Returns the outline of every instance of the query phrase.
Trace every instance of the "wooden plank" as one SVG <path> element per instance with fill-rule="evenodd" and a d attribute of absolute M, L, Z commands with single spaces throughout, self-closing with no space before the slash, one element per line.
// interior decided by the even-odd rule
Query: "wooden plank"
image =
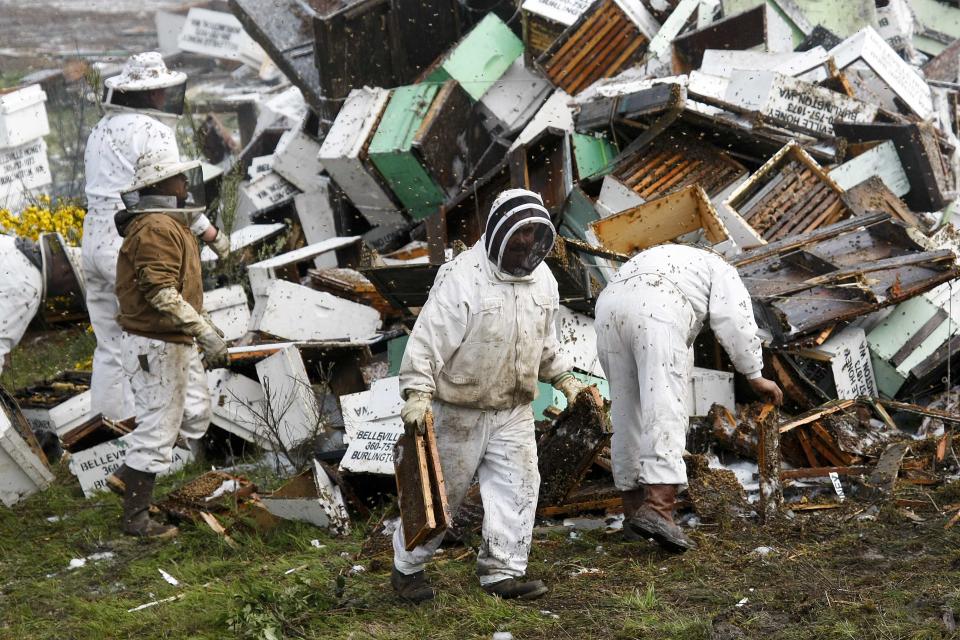
<path fill-rule="evenodd" d="M 890 409 L 912 413 L 925 416 L 937 418 L 950 423 L 960 424 L 960 415 L 936 409 L 928 408 L 913 404 L 890 400 L 880 399 L 877 401 L 882 405 Z"/>
<path fill-rule="evenodd" d="M 842 466 L 840 467 L 821 467 L 790 469 L 781 471 L 780 476 L 781 480 L 794 479 L 803 479 L 821 477 L 826 477 L 833 473 L 840 475 L 866 475 L 871 469 L 865 466 Z"/>
<path fill-rule="evenodd" d="M 798 427 L 815 421 L 823 417 L 846 409 L 856 404 L 856 400 L 850 399 L 834 401 L 797 417 L 789 422 L 780 425 L 779 429 L 781 434 L 788 432 Z"/>
<path fill-rule="evenodd" d="M 537 510 L 537 515 L 541 517 L 552 517 L 574 513 L 580 513 L 585 511 L 622 509 L 622 499 L 619 497 L 608 498 L 568 503 L 556 506 L 542 507 Z"/>
<path fill-rule="evenodd" d="M 810 438 L 805 429 L 796 430 L 796 434 L 806 457 L 811 466 L 812 467 L 816 468 L 821 466 L 810 441 Z"/>
<path fill-rule="evenodd" d="M 430 483 L 430 489 L 433 499 L 435 521 L 439 530 L 449 527 L 452 520 L 449 508 L 446 489 L 436 439 L 432 411 L 426 415 L 425 440 Z"/>
<path fill-rule="evenodd" d="M 893 497 L 895 485 L 903 459 L 910 448 L 909 442 L 898 442 L 888 446 L 881 455 L 873 471 L 867 481 L 882 497 Z"/>
<path fill-rule="evenodd" d="M 780 438 L 778 426 L 778 412 L 773 410 L 773 406 L 769 405 L 769 409 L 765 406 L 757 423 L 758 439 L 758 463 L 760 479 L 760 515 L 763 522 L 768 523 L 775 519 L 779 514 L 783 501 L 783 493 L 780 475 L 781 471 Z"/>

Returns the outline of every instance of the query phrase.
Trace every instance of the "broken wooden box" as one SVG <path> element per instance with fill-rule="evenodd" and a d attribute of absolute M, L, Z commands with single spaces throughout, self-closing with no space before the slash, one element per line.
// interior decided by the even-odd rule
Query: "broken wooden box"
<path fill-rule="evenodd" d="M 592 0 L 524 0 L 521 6 L 521 11 L 523 38 L 525 46 L 525 54 L 530 62 L 537 58 L 549 48 L 552 43 L 590 7 Z"/>
<path fill-rule="evenodd" d="M 128 449 L 129 434 L 134 427 L 133 421 L 115 422 L 105 419 L 100 414 L 62 436 L 66 450 L 70 452 L 69 469 L 77 478 L 85 497 L 89 498 L 102 491 L 107 490 L 106 478 L 122 465 Z M 178 471 L 193 459 L 192 453 L 186 448 L 175 446 L 172 451 L 172 461 L 170 467 L 159 475 L 166 475 Z"/>
<path fill-rule="evenodd" d="M 54 431 L 60 436 L 93 417 L 91 406 L 91 396 L 89 390 L 91 374 L 87 372 L 75 371 L 66 371 L 47 381 L 17 391 L 14 396 L 24 416 L 34 430 Z"/>
<path fill-rule="evenodd" d="M 311 467 L 293 478 L 271 494 L 261 498 L 262 503 L 270 513 L 279 518 L 306 522 L 322 528 L 327 528 L 338 535 L 347 535 L 350 531 L 350 522 L 349 515 L 341 488 L 333 482 L 322 464 L 313 459 Z"/>
<path fill-rule="evenodd" d="M 609 250 L 629 255 L 658 244 L 673 241 L 706 242 L 711 245 L 718 245 L 729 241 L 729 234 L 703 189 L 697 185 L 692 185 L 674 193 L 592 223 L 590 227 L 602 245 Z"/>
<path fill-rule="evenodd" d="M 790 237 L 744 252 L 733 261 L 753 299 L 758 321 L 774 334 L 775 341 L 791 341 L 839 322 L 848 321 L 914 297 L 956 277 L 960 272 L 952 250 L 927 251 L 910 236 L 904 224 L 891 220 L 889 214 L 878 213 L 850 219 L 797 236 Z"/>
<path fill-rule="evenodd" d="M 14 400 L 0 389 L 0 500 L 6 507 L 12 507 L 24 498 L 43 490 L 55 479 L 48 467 L 46 458 L 39 446 L 26 420 L 20 412 Z"/>
<path fill-rule="evenodd" d="M 851 212 L 842 200 L 842 191 L 814 160 L 795 142 L 790 142 L 731 194 L 724 204 L 736 212 L 766 240 L 777 240 L 793 235 L 805 233 L 836 222 L 850 216 Z"/>
<path fill-rule="evenodd" d="M 600 79 L 613 76 L 640 61 L 658 26 L 643 3 L 638 0 L 598 0 L 561 34 L 537 60 L 537 64 L 554 84 L 573 96 Z"/>

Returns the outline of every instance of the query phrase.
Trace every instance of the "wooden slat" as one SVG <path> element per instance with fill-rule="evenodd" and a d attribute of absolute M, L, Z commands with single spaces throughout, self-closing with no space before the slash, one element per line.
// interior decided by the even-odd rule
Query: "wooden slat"
<path fill-rule="evenodd" d="M 425 441 L 430 482 L 436 524 L 438 529 L 444 529 L 450 526 L 452 520 L 448 503 L 444 477 L 441 466 L 434 427 L 432 411 L 426 415 Z"/>
<path fill-rule="evenodd" d="M 865 475 L 870 472 L 870 468 L 863 466 L 842 466 L 838 467 L 821 467 L 790 469 L 781 471 L 780 477 L 784 480 L 789 479 L 802 479 L 828 476 L 832 473 L 836 473 L 839 475 Z"/>

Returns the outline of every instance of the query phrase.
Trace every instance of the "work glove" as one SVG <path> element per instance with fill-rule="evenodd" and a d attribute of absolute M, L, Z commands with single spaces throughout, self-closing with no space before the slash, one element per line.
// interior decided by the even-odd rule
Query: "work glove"
<path fill-rule="evenodd" d="M 224 260 L 231 254 L 231 245 L 230 238 L 220 230 L 217 230 L 217 234 L 215 237 L 208 245 L 215 253 L 220 261 Z"/>
<path fill-rule="evenodd" d="M 572 406 L 580 392 L 587 387 L 575 377 L 571 372 L 567 371 L 553 378 L 551 383 L 554 388 L 563 393 L 567 401 L 568 405 Z"/>
<path fill-rule="evenodd" d="M 182 329 L 185 334 L 194 338 L 203 351 L 205 366 L 209 369 L 224 367 L 227 363 L 227 346 L 216 327 L 202 316 L 197 310 L 184 300 L 181 294 L 174 287 L 165 287 L 148 296 L 147 300 L 154 308 L 172 318 L 178 327 Z"/>
<path fill-rule="evenodd" d="M 195 337 L 196 342 L 202 352 L 202 358 L 206 369 L 214 369 L 226 367 L 229 361 L 228 348 L 222 333 L 216 326 L 211 323 L 205 323 L 206 327 Z"/>
<path fill-rule="evenodd" d="M 405 430 L 408 435 L 418 434 L 425 435 L 426 431 L 426 415 L 431 411 L 432 405 L 432 394 L 423 391 L 413 390 L 408 390 L 406 394 L 406 399 L 403 407 L 401 410 L 401 417 L 405 426 Z"/>

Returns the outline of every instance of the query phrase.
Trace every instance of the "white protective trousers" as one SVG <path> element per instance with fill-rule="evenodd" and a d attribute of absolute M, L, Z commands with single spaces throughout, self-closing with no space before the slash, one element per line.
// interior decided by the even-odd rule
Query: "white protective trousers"
<path fill-rule="evenodd" d="M 211 417 L 211 404 L 206 377 L 197 347 L 192 344 L 181 344 L 152 339 L 123 332 L 122 337 L 123 370 L 129 377 L 134 397 L 137 426 L 128 439 L 128 448 L 124 462 L 129 467 L 146 473 L 162 473 L 168 469 L 173 459 L 172 451 L 178 434 L 187 439 L 199 439 L 206 433 Z"/>
<path fill-rule="evenodd" d="M 116 320 L 119 308 L 115 292 L 117 258 L 122 241 L 114 224 L 115 207 L 90 211 L 84 220 L 82 251 L 82 263 L 85 281 L 87 310 L 97 341 L 93 359 L 93 369 L 91 383 L 91 403 L 93 411 L 111 419 L 120 420 L 134 415 L 134 403 L 129 377 L 125 375 L 122 363 L 122 330 Z"/>
<path fill-rule="evenodd" d="M 686 401 L 692 372 L 692 351 L 688 342 L 694 323 L 694 312 L 680 291 L 670 283 L 656 275 L 640 275 L 607 285 L 597 299 L 595 315 L 599 358 L 610 387 L 613 432 L 611 444 L 612 466 L 615 484 L 621 491 L 633 490 L 644 484 L 686 485 L 687 479 L 683 455 L 689 421 Z"/>
<path fill-rule="evenodd" d="M 19 342 L 40 307 L 43 286 L 41 272 L 16 247 L 14 237 L 0 236 L 0 374 L 3 370 L 5 357 Z"/>
<path fill-rule="evenodd" d="M 485 514 L 482 527 L 483 544 L 478 559 L 477 572 L 481 586 L 524 575 L 531 547 L 532 533 L 540 485 L 533 415 L 530 405 L 504 410 L 482 410 L 466 408 L 434 401 L 433 410 L 438 449 L 451 515 L 455 514 L 477 474 Z M 402 573 L 408 575 L 422 571 L 442 543 L 442 533 L 411 551 L 406 551 L 402 527 L 398 525 L 393 538 L 395 567 Z"/>

